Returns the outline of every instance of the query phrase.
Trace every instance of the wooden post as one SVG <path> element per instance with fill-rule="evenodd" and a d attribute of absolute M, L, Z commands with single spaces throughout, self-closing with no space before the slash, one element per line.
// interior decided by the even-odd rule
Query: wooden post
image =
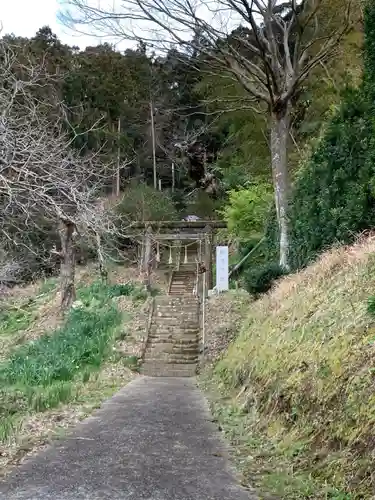
<path fill-rule="evenodd" d="M 206 280 L 207 289 L 213 289 L 213 231 L 210 225 L 207 225 L 205 230 L 206 234 L 205 245 L 205 264 L 207 277 Z"/>
<path fill-rule="evenodd" d="M 145 246 L 143 266 L 144 278 L 144 282 L 146 287 L 149 292 L 151 288 L 151 275 L 152 253 L 152 230 L 151 226 L 148 226 L 146 231 L 145 238 Z"/>

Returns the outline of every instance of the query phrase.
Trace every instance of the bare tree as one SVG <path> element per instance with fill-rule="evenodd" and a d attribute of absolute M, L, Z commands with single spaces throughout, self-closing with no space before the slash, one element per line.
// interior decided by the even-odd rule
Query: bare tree
<path fill-rule="evenodd" d="M 110 219 L 103 211 L 98 209 L 97 197 L 102 187 L 113 175 L 107 165 L 102 166 L 97 156 L 83 156 L 72 148 L 72 135 L 66 132 L 66 117 L 60 102 L 54 102 L 53 86 L 46 78 L 46 73 L 36 66 L 32 61 L 20 63 L 17 57 L 17 50 L 2 40 L 0 46 L 0 240 L 7 242 L 7 246 L 28 245 L 20 233 L 26 229 L 37 230 L 46 222 L 53 227 L 60 236 L 60 249 L 54 251 L 61 259 L 61 309 L 67 309 L 75 299 L 75 237 L 79 235 L 92 238 L 105 231 L 114 230 Z M 40 101 L 40 89 L 48 86 L 52 87 L 45 89 L 50 98 L 48 103 Z M 53 113 L 48 112 L 48 106 L 60 107 L 59 112 Z M 51 121 L 51 116 L 62 118 Z"/>
<path fill-rule="evenodd" d="M 332 56 L 350 27 L 351 0 L 344 0 L 340 6 L 342 22 L 337 23 L 337 13 L 330 19 L 323 19 L 325 15 L 323 9 L 330 0 L 285 0 L 218 0 L 212 3 L 208 0 L 119 0 L 113 3 L 113 8 L 96 6 L 89 0 L 62 0 L 67 7 L 61 17 L 66 24 L 82 32 L 94 27 L 96 33 L 120 39 L 135 40 L 141 39 L 160 50 L 167 50 L 173 46 L 186 47 L 206 56 L 206 64 L 213 75 L 238 82 L 246 93 L 241 105 L 246 109 L 263 110 L 268 114 L 269 120 L 271 160 L 277 217 L 279 226 L 280 265 L 287 270 L 289 266 L 289 250 L 288 203 L 290 184 L 288 169 L 288 146 L 291 123 L 291 112 L 298 100 L 299 89 L 313 69 Z"/>

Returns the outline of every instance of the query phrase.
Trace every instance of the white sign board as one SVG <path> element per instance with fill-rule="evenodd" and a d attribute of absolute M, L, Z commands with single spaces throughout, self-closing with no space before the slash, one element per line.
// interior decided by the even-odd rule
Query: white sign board
<path fill-rule="evenodd" d="M 217 292 L 229 290 L 229 277 L 228 254 L 228 246 L 216 246 L 216 288 Z"/>

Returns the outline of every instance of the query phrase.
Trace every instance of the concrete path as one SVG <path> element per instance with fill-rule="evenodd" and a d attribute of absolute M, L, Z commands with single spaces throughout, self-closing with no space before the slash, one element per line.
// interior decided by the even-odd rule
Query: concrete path
<path fill-rule="evenodd" d="M 196 386 L 194 379 L 139 377 L 106 403 L 91 417 L 81 423 L 68 438 L 57 441 L 44 452 L 30 459 L 12 473 L 5 482 L 0 482 L 0 500 L 220 500 L 247 500 L 256 498 L 238 485 L 225 457 L 226 452 L 219 433 L 211 422 L 205 399 Z"/>

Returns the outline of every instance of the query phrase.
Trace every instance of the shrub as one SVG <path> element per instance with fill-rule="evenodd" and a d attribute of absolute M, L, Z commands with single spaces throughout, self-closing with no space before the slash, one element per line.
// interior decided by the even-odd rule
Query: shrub
<path fill-rule="evenodd" d="M 349 91 L 344 101 L 334 117 L 328 125 L 324 135 L 308 163 L 301 171 L 296 180 L 292 197 L 290 218 L 291 224 L 291 264 L 293 269 L 304 267 L 320 253 L 336 243 L 351 243 L 357 233 L 374 225 L 375 221 L 375 193 L 373 188 L 375 171 L 373 159 L 374 153 L 373 127 L 369 115 L 369 104 L 362 90 Z"/>
<path fill-rule="evenodd" d="M 177 217 L 176 210 L 173 200 L 169 194 L 165 191 L 158 191 L 149 186 L 143 184 L 135 187 L 131 187 L 125 191 L 120 202 L 116 208 L 116 213 L 118 217 L 118 222 L 124 230 L 135 221 L 144 221 L 151 220 L 158 221 L 175 219 Z"/>
<path fill-rule="evenodd" d="M 229 202 L 221 213 L 227 223 L 228 230 L 233 236 L 243 238 L 248 238 L 253 234 L 261 231 L 264 224 L 264 220 L 272 197 L 269 186 L 265 184 L 251 185 L 247 188 L 229 191 Z"/>
<path fill-rule="evenodd" d="M 268 263 L 252 268 L 248 269 L 245 273 L 244 280 L 247 291 L 257 297 L 258 296 L 263 293 L 266 293 L 271 287 L 275 280 L 279 278 L 285 274 L 285 271 L 280 267 L 278 263 Z"/>
<path fill-rule="evenodd" d="M 375 296 L 372 296 L 368 298 L 367 309 L 368 313 L 372 316 L 375 317 Z"/>

